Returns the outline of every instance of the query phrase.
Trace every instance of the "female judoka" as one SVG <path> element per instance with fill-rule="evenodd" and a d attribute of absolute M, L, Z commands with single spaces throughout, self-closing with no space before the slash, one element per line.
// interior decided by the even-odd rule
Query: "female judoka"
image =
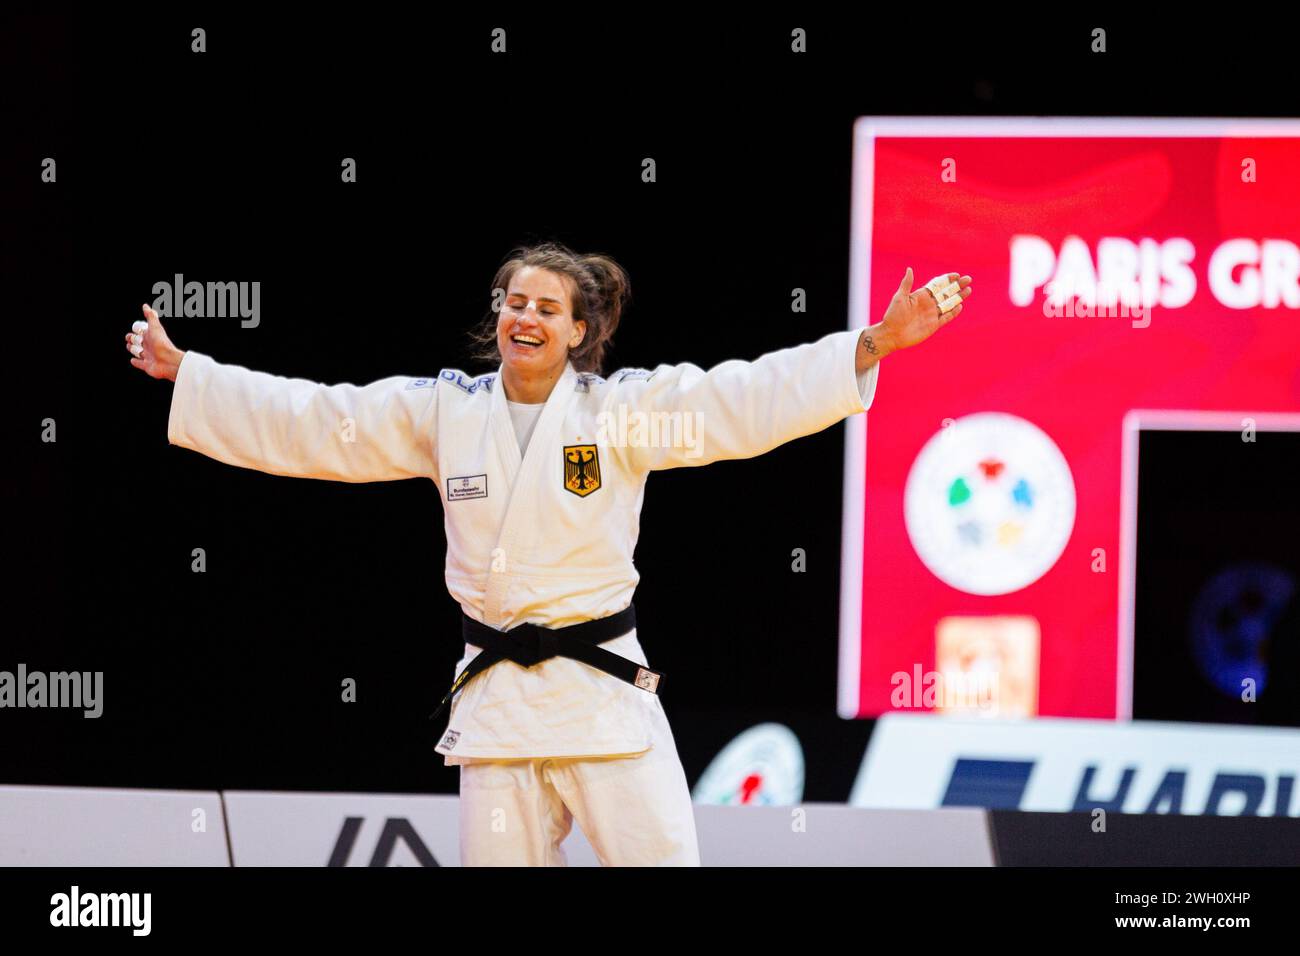
<path fill-rule="evenodd" d="M 561 843 L 576 820 L 603 865 L 698 865 L 700 860 L 689 788 L 659 696 L 667 678 L 651 667 L 638 639 L 632 598 L 639 577 L 632 560 L 647 477 L 652 471 L 755 456 L 870 408 L 882 358 L 923 341 L 960 312 L 973 280 L 950 272 L 914 291 L 909 267 L 880 322 L 745 360 L 727 360 L 707 371 L 688 363 L 599 374 L 628 296 L 628 275 L 615 261 L 600 255 L 580 255 L 554 242 L 513 250 L 494 276 L 492 307 L 472 343 L 493 371 L 476 375 L 449 368 L 432 377 L 393 376 L 364 386 L 322 384 L 249 370 L 174 346 L 151 306 L 125 337 L 132 366 L 175 383 L 168 421 L 168 441 L 233 465 L 273 474 L 351 482 L 422 478 L 434 480 L 442 500 L 447 542 L 446 585 L 463 612 L 465 651 L 443 703 L 451 705 L 448 726 L 435 749 L 460 770 L 461 860 L 464 865 L 565 865 Z M 694 626 L 726 626 L 722 619 Z"/>

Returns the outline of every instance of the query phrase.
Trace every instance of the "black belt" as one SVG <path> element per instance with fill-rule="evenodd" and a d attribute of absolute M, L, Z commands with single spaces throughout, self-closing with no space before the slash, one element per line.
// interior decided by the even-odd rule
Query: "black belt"
<path fill-rule="evenodd" d="M 598 646 L 623 635 L 636 628 L 634 605 L 611 616 L 554 629 L 532 624 L 523 624 L 502 632 L 462 614 L 462 629 L 465 642 L 482 648 L 458 676 L 430 720 L 437 719 L 455 695 L 473 677 L 504 659 L 508 659 L 526 668 L 558 656 L 577 660 L 652 693 L 660 693 L 664 675 Z"/>

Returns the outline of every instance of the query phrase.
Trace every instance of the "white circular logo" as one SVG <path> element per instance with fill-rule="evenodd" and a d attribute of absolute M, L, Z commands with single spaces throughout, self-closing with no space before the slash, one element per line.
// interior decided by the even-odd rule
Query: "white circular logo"
<path fill-rule="evenodd" d="M 921 450 L 908 476 L 904 499 L 906 527 L 913 547 L 927 568 L 948 585 L 971 594 L 997 595 L 1015 592 L 1037 581 L 1055 564 L 1068 542 L 1074 523 L 1076 500 L 1071 471 L 1061 451 L 1046 433 L 1028 421 L 1010 414 L 989 412 L 966 416 L 941 429 Z"/>
<path fill-rule="evenodd" d="M 747 805 L 792 806 L 801 802 L 804 785 L 804 757 L 797 736 L 786 726 L 775 723 L 764 723 L 748 729 L 732 740 L 710 763 L 696 784 L 692 797 L 694 803 L 721 805 Z"/>

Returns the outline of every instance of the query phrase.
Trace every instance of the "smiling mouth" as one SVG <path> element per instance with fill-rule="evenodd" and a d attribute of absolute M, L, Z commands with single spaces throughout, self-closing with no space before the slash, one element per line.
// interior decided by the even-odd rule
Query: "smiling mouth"
<path fill-rule="evenodd" d="M 511 340 L 515 345 L 525 349 L 539 349 L 542 345 L 541 340 L 531 336 L 519 335 L 511 336 Z"/>

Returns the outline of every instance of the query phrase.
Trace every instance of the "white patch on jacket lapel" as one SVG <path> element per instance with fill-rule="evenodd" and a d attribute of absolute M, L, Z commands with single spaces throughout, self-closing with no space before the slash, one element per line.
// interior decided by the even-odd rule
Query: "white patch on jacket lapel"
<path fill-rule="evenodd" d="M 454 748 L 459 738 L 459 732 L 448 730 L 444 737 L 441 745 L 450 750 Z"/>
<path fill-rule="evenodd" d="M 488 495 L 486 474 L 469 476 L 453 477 L 447 479 L 447 501 L 452 501 L 476 498 L 486 498 Z"/>

